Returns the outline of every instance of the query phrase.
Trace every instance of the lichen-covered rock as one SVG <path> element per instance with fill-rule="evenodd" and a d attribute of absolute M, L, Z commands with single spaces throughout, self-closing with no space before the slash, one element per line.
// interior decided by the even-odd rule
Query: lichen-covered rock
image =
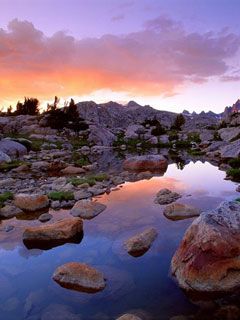
<path fill-rule="evenodd" d="M 79 236 L 83 231 L 83 221 L 79 218 L 70 218 L 68 219 L 64 219 L 50 224 L 46 224 L 38 226 L 30 227 L 26 228 L 23 234 L 23 240 L 25 244 L 29 247 L 38 247 L 42 245 L 47 245 L 48 243 L 51 247 L 51 241 L 52 243 L 56 242 L 56 245 L 66 242 L 71 241 L 75 237 Z"/>
<path fill-rule="evenodd" d="M 197 208 L 193 207 L 193 206 L 180 203 L 172 203 L 168 205 L 167 205 L 164 210 L 163 213 L 165 216 L 166 217 L 171 220 L 178 220 L 185 219 L 193 217 L 199 216 L 200 212 L 201 211 Z"/>
<path fill-rule="evenodd" d="M 167 161 L 165 157 L 161 155 L 143 155 L 141 156 L 137 156 L 131 157 L 125 160 L 123 164 L 124 169 L 127 170 L 143 171 L 150 170 L 155 170 L 166 171 L 168 165 Z"/>
<path fill-rule="evenodd" d="M 158 234 L 156 230 L 153 228 L 149 228 L 125 241 L 125 246 L 129 254 L 135 256 L 140 256 L 144 254 L 151 246 L 153 242 L 156 238 Z"/>
<path fill-rule="evenodd" d="M 155 203 L 157 203 L 161 205 L 169 204 L 175 201 L 180 198 L 181 198 L 181 195 L 168 189 L 164 188 L 165 189 L 161 189 L 157 194 L 155 199 Z"/>
<path fill-rule="evenodd" d="M 106 206 L 103 204 L 95 201 L 87 200 L 83 199 L 85 200 L 80 200 L 77 202 L 75 204 L 69 213 L 76 217 L 80 217 L 84 219 L 92 219 L 106 209 Z"/>
<path fill-rule="evenodd" d="M 171 267 L 172 272 L 176 277 L 180 287 L 188 291 L 205 292 L 210 292 L 219 293 L 232 291 L 240 287 L 240 203 L 233 202 L 223 202 L 217 209 L 209 211 L 203 213 L 197 218 L 193 222 L 186 232 L 181 243 L 172 260 Z"/>
<path fill-rule="evenodd" d="M 27 194 L 19 193 L 21 194 L 16 194 L 14 198 L 14 204 L 19 208 L 26 211 L 31 211 L 31 212 L 46 208 L 49 206 L 49 200 L 47 196 L 42 194 Z"/>
<path fill-rule="evenodd" d="M 94 293 L 103 290 L 106 286 L 104 277 L 102 273 L 94 268 L 86 264 L 74 262 L 70 262 L 58 267 L 53 274 L 53 278 L 57 283 L 66 288 L 90 293 Z"/>

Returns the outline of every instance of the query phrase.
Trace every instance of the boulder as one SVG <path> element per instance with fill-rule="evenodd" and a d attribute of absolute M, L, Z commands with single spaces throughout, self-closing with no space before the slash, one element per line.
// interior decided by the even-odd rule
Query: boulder
<path fill-rule="evenodd" d="M 26 154 L 27 154 L 27 148 L 23 145 L 15 141 L 10 140 L 8 139 L 4 139 L 0 141 L 0 151 L 3 153 L 7 154 L 8 156 L 17 158 L 22 156 Z"/>
<path fill-rule="evenodd" d="M 86 264 L 74 262 L 70 262 L 58 267 L 53 274 L 53 278 L 57 283 L 66 288 L 84 292 L 93 293 L 103 290 L 105 287 L 105 280 L 103 274 L 99 271 L 92 267 Z"/>
<path fill-rule="evenodd" d="M 95 201 L 87 200 L 78 200 L 80 201 L 76 202 L 72 209 L 70 210 L 70 214 L 71 214 L 76 217 L 80 217 L 84 219 L 92 219 L 106 209 L 106 207 L 105 205 Z"/>
<path fill-rule="evenodd" d="M 164 216 L 171 220 L 178 220 L 185 219 L 193 217 L 199 216 L 201 211 L 197 208 L 193 207 L 194 206 L 178 203 L 172 203 L 168 205 L 167 205 L 164 210 L 163 212 Z"/>
<path fill-rule="evenodd" d="M 81 190 L 74 192 L 74 198 L 76 201 L 89 198 L 92 197 L 92 193 L 85 190 Z"/>
<path fill-rule="evenodd" d="M 46 222 L 52 219 L 53 216 L 51 214 L 47 213 L 44 213 L 40 215 L 38 219 L 40 222 Z"/>
<path fill-rule="evenodd" d="M 137 316 L 132 314 L 125 314 L 116 319 L 117 320 L 140 320 L 142 319 Z"/>
<path fill-rule="evenodd" d="M 155 203 L 157 203 L 161 205 L 169 204 L 176 201 L 177 199 L 181 198 L 181 195 L 168 189 L 164 188 L 165 189 L 161 189 L 157 194 L 155 199 Z"/>
<path fill-rule="evenodd" d="M 161 155 L 143 155 L 141 156 L 137 156 L 131 157 L 125 160 L 123 164 L 124 169 L 127 170 L 143 171 L 150 170 L 160 170 L 165 172 L 167 168 L 168 164 L 166 158 Z"/>
<path fill-rule="evenodd" d="M 6 205 L 2 208 L 0 208 L 0 218 L 4 218 L 8 219 L 20 214 L 24 212 L 23 211 L 15 206 L 11 205 Z"/>
<path fill-rule="evenodd" d="M 240 156 L 240 139 L 237 140 L 224 146 L 220 148 L 220 154 L 222 159 L 236 158 Z"/>
<path fill-rule="evenodd" d="M 139 134 L 144 134 L 146 130 L 143 125 L 139 125 L 133 124 L 135 125 L 129 125 L 126 130 L 125 134 L 125 138 L 128 139 L 135 139 L 139 138 Z"/>
<path fill-rule="evenodd" d="M 238 138 L 239 140 L 240 136 L 240 128 L 239 126 L 237 127 L 229 127 L 220 129 L 218 132 L 222 140 L 225 141 L 230 142 Z"/>
<path fill-rule="evenodd" d="M 90 134 L 89 132 L 88 140 L 89 142 L 94 144 L 96 145 L 111 146 L 116 139 L 116 137 L 112 132 L 107 129 L 97 125 L 90 125 L 89 128 Z"/>
<path fill-rule="evenodd" d="M 23 240 L 27 247 L 32 248 L 37 248 L 42 246 L 47 248 L 49 245 L 49 248 L 56 245 L 62 244 L 66 242 L 73 242 L 74 240 L 78 241 L 83 232 L 83 221 L 79 218 L 68 218 L 50 224 L 46 224 L 38 226 L 30 227 L 26 228 L 23 234 Z"/>
<path fill-rule="evenodd" d="M 151 246 L 153 242 L 156 238 L 158 234 L 155 228 L 149 228 L 125 241 L 125 246 L 129 254 L 136 257 L 139 256 L 143 255 Z"/>
<path fill-rule="evenodd" d="M 46 195 L 38 194 L 27 194 L 19 193 L 21 194 L 16 194 L 14 198 L 14 204 L 19 208 L 26 211 L 31 211 L 31 212 L 43 209 L 48 207 L 49 205 L 49 200 L 47 196 Z"/>
<path fill-rule="evenodd" d="M 71 175 L 75 175 L 85 173 L 85 170 L 83 168 L 72 166 L 68 166 L 62 170 L 61 171 L 62 174 Z"/>
<path fill-rule="evenodd" d="M 230 202 L 227 201 L 220 204 L 218 208 L 203 213 L 197 218 L 193 222 L 187 230 L 179 247 L 174 255 L 171 264 L 171 268 L 173 275 L 175 275 L 180 287 L 187 291 L 213 293 L 221 293 L 230 292 L 240 287 L 240 203 L 234 201 Z"/>
<path fill-rule="evenodd" d="M 6 162 L 8 163 L 11 162 L 11 158 L 5 153 L 0 150 L 0 164 L 2 164 Z"/>

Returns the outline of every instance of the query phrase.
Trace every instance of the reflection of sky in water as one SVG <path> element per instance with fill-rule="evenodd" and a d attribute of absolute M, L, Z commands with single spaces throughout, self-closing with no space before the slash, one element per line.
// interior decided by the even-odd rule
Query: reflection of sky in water
<path fill-rule="evenodd" d="M 87 320 L 101 319 L 106 320 L 114 319 L 119 314 L 133 310 L 144 310 L 144 314 L 151 314 L 154 319 L 165 319 L 178 314 L 187 314 L 195 311 L 193 307 L 169 276 L 169 267 L 171 258 L 179 243 L 185 230 L 192 220 L 174 221 L 167 220 L 162 214 L 163 207 L 153 203 L 156 193 L 162 188 L 168 188 L 180 192 L 184 196 L 178 201 L 195 205 L 203 209 L 214 208 L 223 200 L 227 198 L 231 199 L 237 197 L 234 183 L 224 180 L 225 174 L 209 164 L 197 162 L 188 164 L 181 172 L 175 165 L 170 165 L 164 177 L 158 177 L 133 183 L 127 183 L 118 191 L 99 197 L 100 201 L 107 204 L 107 209 L 91 221 L 84 221 L 84 238 L 80 244 L 68 244 L 54 248 L 48 251 L 26 249 L 21 241 L 22 232 L 28 224 L 41 224 L 35 221 L 19 221 L 15 219 L 3 221 L 0 227 L 2 231 L 5 225 L 16 225 L 16 229 L 8 233 L 0 231 L 1 238 L 0 249 L 1 262 L 0 267 L 0 307 L 1 317 L 5 320 L 34 319 L 40 319 L 45 310 L 49 305 L 58 304 L 65 305 L 69 313 L 81 315 L 82 319 Z M 52 274 L 56 267 L 68 261 L 85 262 L 97 267 L 104 272 L 107 279 L 107 286 L 104 291 L 93 295 L 85 294 L 64 289 L 52 281 Z M 125 239 L 149 226 L 154 226 L 160 234 L 151 249 L 143 256 L 139 258 L 133 258 L 126 253 L 122 245 Z M 68 211 L 54 212 L 54 221 L 67 215 Z"/>

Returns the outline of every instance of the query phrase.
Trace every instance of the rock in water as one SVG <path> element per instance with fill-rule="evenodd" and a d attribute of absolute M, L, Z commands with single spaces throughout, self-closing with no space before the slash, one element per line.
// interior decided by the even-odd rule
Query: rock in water
<path fill-rule="evenodd" d="M 80 217 L 84 219 L 91 219 L 99 214 L 106 209 L 106 206 L 105 205 L 98 202 L 93 201 L 89 200 L 79 200 L 79 201 L 75 203 L 74 207 L 71 209 L 70 214 L 71 214 L 76 217 Z"/>
<path fill-rule="evenodd" d="M 144 155 L 140 156 L 137 156 L 131 157 L 125 160 L 123 164 L 124 169 L 127 170 L 143 171 L 150 170 L 160 170 L 164 172 L 166 171 L 168 165 L 167 161 L 165 157 L 161 155 Z"/>
<path fill-rule="evenodd" d="M 171 220 L 178 220 L 185 219 L 197 216 L 201 215 L 200 214 L 200 210 L 190 205 L 183 204 L 179 203 L 173 203 L 166 206 L 163 213 L 165 217 L 166 217 Z"/>
<path fill-rule="evenodd" d="M 132 314 L 125 314 L 116 319 L 117 320 L 140 320 L 142 319 L 137 316 Z"/>
<path fill-rule="evenodd" d="M 4 218 L 8 219 L 20 214 L 24 212 L 20 209 L 12 205 L 6 205 L 2 208 L 0 208 L 0 218 Z"/>
<path fill-rule="evenodd" d="M 171 268 L 172 272 L 176 277 L 180 287 L 188 291 L 218 293 L 230 292 L 240 287 L 240 203 L 233 202 L 224 202 L 216 209 L 202 213 L 197 219 L 196 218 L 186 232 L 182 241 L 171 262 Z"/>
<path fill-rule="evenodd" d="M 40 226 L 26 228 L 23 234 L 23 240 L 27 247 L 32 248 L 50 248 L 67 242 L 71 242 L 80 240 L 82 235 L 83 229 L 83 224 L 81 218 L 70 218 L 68 219 L 64 219 L 60 221 L 49 224 L 40 225 Z"/>
<path fill-rule="evenodd" d="M 105 280 L 103 274 L 97 270 L 90 266 L 86 264 L 74 262 L 70 262 L 58 267 L 53 274 L 53 278 L 57 283 L 66 288 L 84 292 L 93 293 L 103 290 L 105 287 Z"/>
<path fill-rule="evenodd" d="M 161 189 L 157 194 L 156 196 L 155 203 L 157 203 L 161 205 L 169 204 L 175 201 L 180 198 L 181 198 L 181 195 L 168 189 Z"/>
<path fill-rule="evenodd" d="M 156 238 L 158 234 L 156 230 L 154 228 L 150 228 L 143 231 L 143 232 L 136 235 L 132 237 L 125 242 L 125 246 L 129 254 L 136 257 L 143 255 L 151 246 L 153 242 Z"/>
<path fill-rule="evenodd" d="M 14 198 L 14 204 L 19 208 L 26 211 L 31 211 L 31 212 L 43 209 L 48 207 L 49 205 L 49 200 L 47 196 L 46 195 L 38 194 L 27 194 L 19 193 L 21 194 L 16 194 Z"/>

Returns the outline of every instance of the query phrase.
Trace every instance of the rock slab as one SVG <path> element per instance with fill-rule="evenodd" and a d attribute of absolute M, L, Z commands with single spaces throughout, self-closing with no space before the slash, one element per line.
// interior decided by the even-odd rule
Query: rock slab
<path fill-rule="evenodd" d="M 105 205 L 98 202 L 93 201 L 89 200 L 79 200 L 79 201 L 75 203 L 74 207 L 70 210 L 70 214 L 71 214 L 76 217 L 80 217 L 84 219 L 92 219 L 106 209 L 106 207 Z"/>
<path fill-rule="evenodd" d="M 193 207 L 193 206 L 180 203 L 172 203 L 168 205 L 167 205 L 164 210 L 163 212 L 164 216 L 171 220 L 180 220 L 198 216 L 200 215 L 200 209 Z"/>

